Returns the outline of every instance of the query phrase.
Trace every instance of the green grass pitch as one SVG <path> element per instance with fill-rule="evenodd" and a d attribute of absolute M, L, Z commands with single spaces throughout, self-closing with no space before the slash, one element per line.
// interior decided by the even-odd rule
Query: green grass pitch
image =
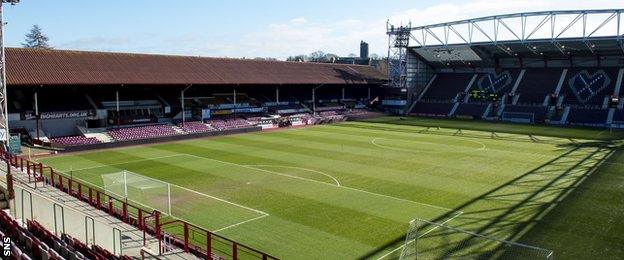
<path fill-rule="evenodd" d="M 385 117 L 364 121 L 185 141 L 73 154 L 39 159 L 44 163 L 66 172 L 72 171 L 74 177 L 98 185 L 103 185 L 102 175 L 125 170 L 174 184 L 171 214 L 284 259 L 395 259 L 399 256 L 410 219 L 421 218 L 501 239 L 515 241 L 552 250 L 558 259 L 615 259 L 624 255 L 624 155 L 620 146 L 621 132 L 444 120 Z M 497 250 L 497 244 L 479 245 L 467 238 L 459 238 L 462 248 L 440 246 L 437 251 L 452 250 L 454 255 L 470 255 L 480 250 Z"/>

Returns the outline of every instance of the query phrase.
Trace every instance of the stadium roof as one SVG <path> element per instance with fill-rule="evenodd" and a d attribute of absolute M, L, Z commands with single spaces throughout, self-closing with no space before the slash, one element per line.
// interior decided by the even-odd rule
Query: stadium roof
<path fill-rule="evenodd" d="M 168 85 L 184 85 L 188 84 L 207 85 L 279 84 L 381 84 L 388 78 L 383 73 L 369 66 L 270 61 L 182 56 L 80 51 L 6 48 L 7 85 L 115 85 L 119 84 Z"/>
<path fill-rule="evenodd" d="M 606 10 L 576 10 L 536 12 L 509 14 L 490 16 L 416 27 L 410 25 L 397 27 L 389 25 L 387 34 L 408 34 L 409 49 L 433 65 L 453 63 L 492 65 L 495 59 L 502 58 L 547 59 L 565 59 L 573 57 L 624 56 L 624 9 L 608 9 Z"/>

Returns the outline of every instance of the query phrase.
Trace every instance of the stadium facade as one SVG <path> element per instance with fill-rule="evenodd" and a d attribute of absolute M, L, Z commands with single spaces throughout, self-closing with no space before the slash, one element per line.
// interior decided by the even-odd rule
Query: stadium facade
<path fill-rule="evenodd" d="M 552 11 L 501 15 L 423 26 L 398 26 L 388 25 L 389 45 L 389 84 L 397 100 L 389 109 L 396 112 L 424 116 L 469 118 L 518 122 L 624 128 L 624 101 L 621 97 L 624 72 L 624 24 L 623 9 L 608 10 Z"/>

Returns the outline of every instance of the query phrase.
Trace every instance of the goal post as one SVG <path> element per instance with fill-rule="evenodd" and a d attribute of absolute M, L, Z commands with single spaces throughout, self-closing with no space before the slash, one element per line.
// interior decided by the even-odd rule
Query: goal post
<path fill-rule="evenodd" d="M 400 259 L 404 260 L 411 259 L 519 259 L 553 259 L 553 251 L 541 248 L 510 241 L 503 240 L 448 226 L 444 224 L 432 222 L 420 219 L 415 219 L 410 222 L 410 226 L 401 252 Z"/>
<path fill-rule="evenodd" d="M 102 175 L 105 192 L 110 195 L 121 199 L 125 199 L 162 212 L 168 215 L 172 216 L 171 195 L 171 184 L 165 182 L 127 171 L 120 172 Z"/>
<path fill-rule="evenodd" d="M 121 200 L 125 200 L 132 204 L 143 207 L 150 210 L 156 210 L 167 216 L 191 222 L 198 223 L 206 216 L 227 216 L 218 218 L 212 217 L 210 223 L 205 227 L 215 230 L 223 229 L 242 222 L 251 221 L 268 215 L 266 212 L 239 204 L 225 199 L 203 193 L 162 180 L 129 171 L 122 171 L 113 173 L 101 175 L 104 190 L 106 194 Z M 203 214 L 197 214 L 197 209 L 201 209 Z"/>

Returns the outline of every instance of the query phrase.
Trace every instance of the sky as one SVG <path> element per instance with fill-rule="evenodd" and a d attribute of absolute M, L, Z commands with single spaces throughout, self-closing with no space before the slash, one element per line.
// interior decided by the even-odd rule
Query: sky
<path fill-rule="evenodd" d="M 491 15 L 532 11 L 557 10 L 624 8 L 624 0 L 502 0 L 427 1 L 417 0 L 182 0 L 174 1 L 152 0 L 22 0 L 15 6 L 5 5 L 4 16 L 6 22 L 5 41 L 7 46 L 20 47 L 26 34 L 35 23 L 41 26 L 54 48 L 61 49 L 149 53 L 240 58 L 269 57 L 284 59 L 290 55 L 307 54 L 318 50 L 343 56 L 353 53 L 359 54 L 359 44 L 361 40 L 368 42 L 373 53 L 384 57 L 387 53 L 386 23 L 423 25 Z"/>

